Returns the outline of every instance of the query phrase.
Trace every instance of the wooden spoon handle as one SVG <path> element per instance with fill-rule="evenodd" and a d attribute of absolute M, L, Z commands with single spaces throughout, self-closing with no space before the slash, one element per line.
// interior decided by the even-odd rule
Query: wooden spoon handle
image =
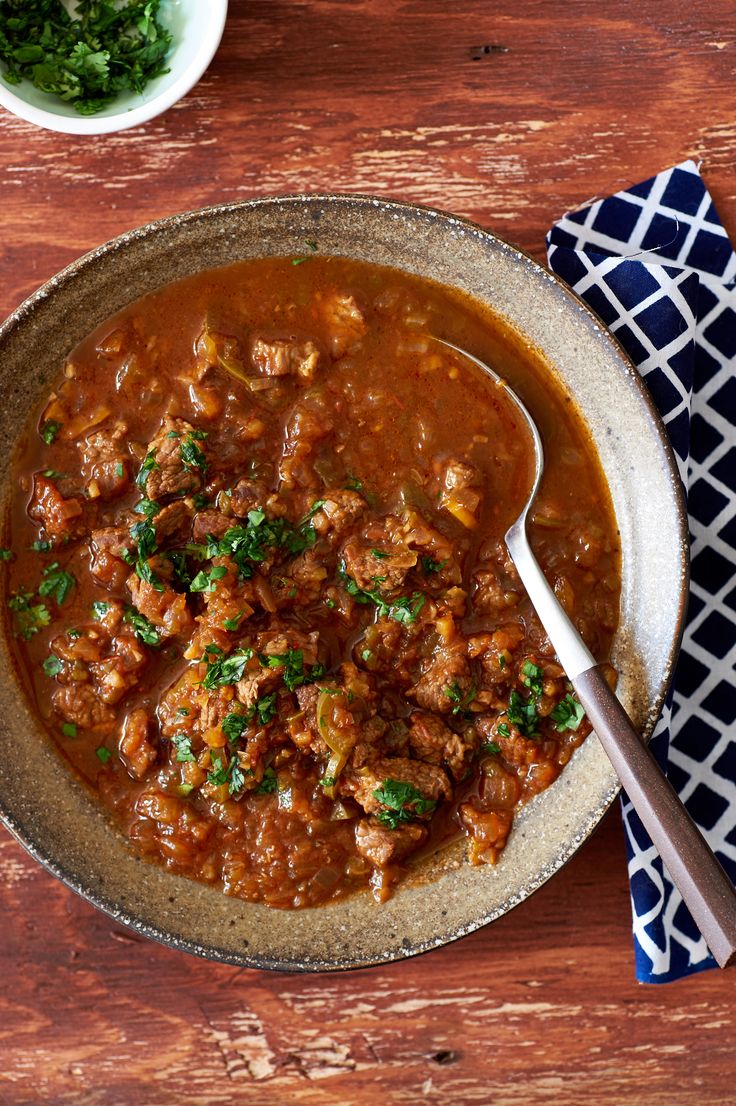
<path fill-rule="evenodd" d="M 577 675 L 571 682 L 594 729 L 650 837 L 718 964 L 724 968 L 736 961 L 736 892 L 730 880 L 651 754 L 634 729 L 626 713 L 599 668 L 595 667 Z"/>

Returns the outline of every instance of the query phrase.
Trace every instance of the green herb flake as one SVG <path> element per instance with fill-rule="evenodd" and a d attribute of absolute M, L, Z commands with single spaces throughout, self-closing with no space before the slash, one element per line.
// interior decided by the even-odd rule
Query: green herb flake
<path fill-rule="evenodd" d="M 198 469 L 203 472 L 207 471 L 208 463 L 204 453 L 197 443 L 207 437 L 207 432 L 195 430 L 187 434 L 181 442 L 180 449 L 180 454 L 181 460 L 185 467 L 192 469 Z"/>
<path fill-rule="evenodd" d="M 49 552 L 52 548 L 52 543 L 48 541 L 38 539 L 32 543 L 29 548 L 32 552 L 43 553 Z"/>
<path fill-rule="evenodd" d="M 221 565 L 214 566 L 208 571 L 201 570 L 192 580 L 190 586 L 190 591 L 195 592 L 206 592 L 210 593 L 215 591 L 215 583 L 227 575 L 227 567 Z"/>
<path fill-rule="evenodd" d="M 430 575 L 438 573 L 448 563 L 447 559 L 441 561 L 437 561 L 428 556 L 424 556 L 419 559 L 423 570 L 426 575 Z"/>
<path fill-rule="evenodd" d="M 150 451 L 146 456 L 143 461 L 136 477 L 135 482 L 138 487 L 145 487 L 149 474 L 154 471 L 160 469 L 160 466 L 156 460 L 154 451 Z"/>
<path fill-rule="evenodd" d="M 231 711 L 222 721 L 222 729 L 230 744 L 236 744 L 241 737 L 248 724 L 248 719 L 243 715 Z"/>
<path fill-rule="evenodd" d="M 100 746 L 95 751 L 98 758 L 103 765 L 107 764 L 114 754 L 105 746 Z"/>
<path fill-rule="evenodd" d="M 110 605 L 108 602 L 100 600 L 96 600 L 91 603 L 92 614 L 94 619 L 100 621 L 107 613 L 110 609 Z"/>
<path fill-rule="evenodd" d="M 374 790 L 373 797 L 386 808 L 380 811 L 376 816 L 379 822 L 391 829 L 397 829 L 400 824 L 412 821 L 415 817 L 432 812 L 436 806 L 436 801 L 426 798 L 410 783 L 386 778 L 379 789 Z"/>
<path fill-rule="evenodd" d="M 319 782 L 323 788 L 328 789 L 334 788 L 336 784 L 336 777 L 332 776 L 323 776 L 319 781 Z"/>
<path fill-rule="evenodd" d="M 497 733 L 501 736 L 508 739 L 511 735 L 510 729 L 506 723 L 501 723 L 497 725 Z"/>
<path fill-rule="evenodd" d="M 347 593 L 353 597 L 357 603 L 364 604 L 374 603 L 378 609 L 378 617 L 388 617 L 400 623 L 409 624 L 415 622 L 425 602 L 425 596 L 418 591 L 409 596 L 402 596 L 389 603 L 380 594 L 377 589 L 368 590 L 360 588 L 354 579 L 348 575 L 343 566 L 338 573 Z"/>
<path fill-rule="evenodd" d="M 347 480 L 344 486 L 345 490 L 353 490 L 358 492 L 363 490 L 363 483 L 356 476 L 349 475 Z"/>
<path fill-rule="evenodd" d="M 383 551 L 376 548 L 371 548 L 370 552 L 372 556 L 378 559 L 385 559 L 390 556 L 388 552 Z"/>
<path fill-rule="evenodd" d="M 50 446 L 54 441 L 63 424 L 55 420 L 47 420 L 41 426 L 39 432 L 41 437 L 45 444 Z M 2 38 L 0 37 L 0 57 L 3 57 L 2 42 Z M 2 16 L 0 16 L 0 35 L 2 31 Z"/>
<path fill-rule="evenodd" d="M 475 699 L 477 694 L 477 690 L 475 686 L 471 686 L 465 694 L 456 680 L 452 685 L 445 687 L 443 690 L 444 695 L 452 701 L 453 705 L 451 712 L 454 715 L 466 711 L 470 705 Z"/>
<path fill-rule="evenodd" d="M 62 724 L 61 729 L 63 736 L 73 738 L 77 736 L 78 728 L 76 724 L 68 722 Z"/>
<path fill-rule="evenodd" d="M 556 724 L 556 732 L 577 731 L 585 715 L 584 709 L 579 701 L 571 694 L 567 694 L 555 707 L 550 713 L 550 717 Z"/>
<path fill-rule="evenodd" d="M 3 547 L 0 551 L 0 561 L 10 562 L 13 558 L 13 554 L 11 550 Z"/>
<path fill-rule="evenodd" d="M 161 639 L 159 631 L 155 628 L 145 616 L 141 614 L 133 607 L 128 607 L 124 614 L 124 621 L 133 627 L 135 636 L 144 644 L 149 646 L 156 647 L 160 645 Z"/>
<path fill-rule="evenodd" d="M 43 663 L 42 668 L 45 674 L 49 677 L 54 678 L 63 670 L 63 664 L 60 658 L 56 655 L 52 653 L 47 657 Z"/>
<path fill-rule="evenodd" d="M 509 722 L 516 727 L 523 736 L 535 739 L 538 735 L 539 718 L 534 698 L 524 699 L 515 689 L 510 694 L 508 707 L 506 713 Z"/>
<path fill-rule="evenodd" d="M 372 650 L 366 648 L 366 649 L 362 650 L 361 655 L 362 660 L 368 662 L 374 655 Z"/>
<path fill-rule="evenodd" d="M 32 604 L 33 592 L 21 592 L 11 595 L 8 601 L 8 607 L 14 613 L 15 629 L 15 635 L 27 641 L 43 627 L 48 626 L 51 620 L 50 612 L 44 603 Z"/>
<path fill-rule="evenodd" d="M 252 649 L 237 650 L 228 657 L 220 658 L 210 662 L 202 682 L 202 687 L 209 690 L 237 683 L 243 677 L 247 665 L 254 655 Z M 205 652 L 208 659 L 212 652 L 212 647 L 208 646 Z"/>
<path fill-rule="evenodd" d="M 116 462 L 114 471 L 117 478 L 123 478 L 125 474 L 124 464 L 121 462 Z"/>
<path fill-rule="evenodd" d="M 258 786 L 254 790 L 256 794 L 272 794 L 277 790 L 278 782 L 276 774 L 272 767 L 267 767 L 262 780 Z"/>
<path fill-rule="evenodd" d="M 181 763 L 194 762 L 197 760 L 193 754 L 191 738 L 187 733 L 180 733 L 172 736 L 171 740 L 176 752 L 176 762 Z"/>
<path fill-rule="evenodd" d="M 500 753 L 500 747 L 497 743 L 493 742 L 489 742 L 481 745 L 480 750 L 481 754 L 489 754 L 494 755 Z"/>
<path fill-rule="evenodd" d="M 75 577 L 60 568 L 59 562 L 54 562 L 43 570 L 43 579 L 38 588 L 39 594 L 45 598 L 54 598 L 57 604 L 62 606 L 76 583 Z"/>
<path fill-rule="evenodd" d="M 522 682 L 532 693 L 535 697 L 540 698 L 543 692 L 543 672 L 542 668 L 530 661 L 525 661 L 521 668 Z"/>
<path fill-rule="evenodd" d="M 245 611 L 241 611 L 233 617 L 224 619 L 222 624 L 224 629 L 229 632 L 233 632 L 237 630 L 240 622 L 245 615 Z"/>

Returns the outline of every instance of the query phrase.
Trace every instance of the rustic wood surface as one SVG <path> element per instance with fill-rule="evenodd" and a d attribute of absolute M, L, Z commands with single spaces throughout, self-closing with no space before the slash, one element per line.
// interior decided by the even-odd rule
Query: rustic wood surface
<path fill-rule="evenodd" d="M 233 0 L 221 51 L 200 85 L 168 114 L 141 129 L 86 141 L 45 132 L 0 113 L 2 316 L 62 265 L 109 237 L 152 218 L 218 201 L 306 190 L 366 191 L 433 204 L 476 218 L 541 258 L 545 228 L 563 210 L 631 183 L 689 156 L 703 161 L 703 171 L 729 226 L 736 231 L 736 6 L 732 0 L 564 0 Z M 279 976 L 207 964 L 130 936 L 49 877 L 6 835 L 0 836 L 0 1102 L 13 1106 L 157 1106 L 243 1102 L 266 1106 L 286 1102 L 348 1106 L 450 1102 L 455 1106 L 532 1106 L 544 1103 L 656 1106 L 733 1104 L 736 1093 L 734 974 L 709 972 L 664 988 L 635 984 L 620 814 L 615 809 L 570 864 L 531 900 L 484 932 L 412 962 L 332 977 Z"/>

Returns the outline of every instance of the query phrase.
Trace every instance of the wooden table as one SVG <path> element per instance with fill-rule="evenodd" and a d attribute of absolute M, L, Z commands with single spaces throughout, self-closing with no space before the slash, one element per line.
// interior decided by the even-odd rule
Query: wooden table
<path fill-rule="evenodd" d="M 3 113 L 0 119 L 2 174 L 0 307 L 3 315 L 55 271 L 89 248 L 148 219 L 211 203 L 306 190 L 365 191 L 437 205 L 477 219 L 542 258 L 546 226 L 568 207 L 625 186 L 689 156 L 700 160 L 723 217 L 736 232 L 736 8 L 732 0 L 562 0 L 234 0 L 220 53 L 200 85 L 168 114 L 141 129 L 84 141 L 40 131 Z M 212 1106 L 224 1102 L 362 1105 L 440 1102 L 461 1106 L 532 1106 L 543 1103 L 660 1106 L 733 1104 L 736 1094 L 734 975 L 708 972 L 667 988 L 641 987 L 634 982 L 622 829 L 617 808 L 572 861 L 544 890 L 486 931 L 412 962 L 333 977 L 280 976 L 208 964 L 132 937 L 59 885 L 4 834 L 0 842 L 3 939 L 0 948 L 0 1101 L 11 1106 Z"/>

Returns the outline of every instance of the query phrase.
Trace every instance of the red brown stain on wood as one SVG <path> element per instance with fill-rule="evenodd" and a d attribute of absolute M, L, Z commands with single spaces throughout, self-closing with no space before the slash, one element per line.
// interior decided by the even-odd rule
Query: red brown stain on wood
<path fill-rule="evenodd" d="M 121 231 L 175 211 L 267 194 L 320 190 L 365 191 L 439 206 L 475 219 L 542 258 L 544 231 L 562 211 L 640 180 L 688 156 L 698 159 L 726 225 L 736 229 L 736 11 L 731 0 L 690 0 L 557 4 L 541 0 L 447 3 L 442 0 L 233 0 L 221 52 L 198 87 L 170 112 L 142 129 L 86 140 L 44 132 L 1 112 L 0 314 L 4 315 L 65 263 Z M 120 929 L 43 872 L 5 833 L 0 836 L 0 899 L 4 923 L 0 954 L 0 1102 L 15 1106 L 215 1106 L 243 1101 L 250 1105 L 363 1106 L 451 1102 L 455 1106 L 533 1106 L 554 1100 L 569 1106 L 691 1106 L 731 1106 L 736 1072 L 734 978 L 714 971 L 659 989 L 635 984 L 620 815 L 615 810 L 569 865 L 533 898 L 491 927 L 452 946 L 403 964 L 327 977 L 272 975 L 201 962 L 142 940 Z M 506 52 L 477 50 L 495 43 Z"/>

